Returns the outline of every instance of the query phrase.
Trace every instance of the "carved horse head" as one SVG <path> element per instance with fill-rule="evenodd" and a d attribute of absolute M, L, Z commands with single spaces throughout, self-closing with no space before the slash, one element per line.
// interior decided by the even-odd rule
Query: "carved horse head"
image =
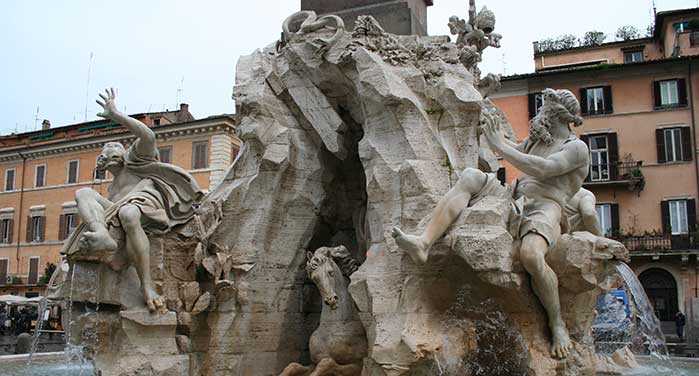
<path fill-rule="evenodd" d="M 319 290 L 323 301 L 333 310 L 337 309 L 338 300 L 338 296 L 336 292 L 338 288 L 346 288 L 346 286 L 337 286 L 338 283 L 346 284 L 345 277 L 349 277 L 352 273 L 358 269 L 359 263 L 352 257 L 347 249 L 343 246 L 337 247 L 322 247 L 313 252 L 307 252 L 307 261 L 305 269 L 310 279 L 315 283 Z"/>

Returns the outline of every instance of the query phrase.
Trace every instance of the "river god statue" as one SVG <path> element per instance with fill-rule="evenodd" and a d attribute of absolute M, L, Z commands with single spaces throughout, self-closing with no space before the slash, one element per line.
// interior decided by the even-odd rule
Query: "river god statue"
<path fill-rule="evenodd" d="M 513 143 L 504 137 L 499 127 L 502 120 L 496 111 L 483 111 L 481 121 L 481 128 L 491 149 L 522 172 L 512 187 L 514 205 L 519 205 L 519 214 L 510 219 L 510 228 L 513 238 L 520 240 L 520 261 L 531 277 L 533 290 L 545 309 L 553 337 L 551 351 L 552 357 L 563 358 L 568 357 L 572 344 L 561 314 L 557 276 L 545 261 L 546 254 L 555 245 L 561 234 L 563 221 L 568 222 L 562 210 L 580 190 L 589 168 L 589 152 L 586 144 L 575 136 L 569 125 L 582 126 L 579 102 L 570 91 L 546 89 L 544 93 L 544 104 L 538 115 L 530 122 L 530 135 L 520 144 Z M 415 262 L 426 263 L 430 246 L 444 234 L 464 209 L 486 196 L 502 192 L 495 174 L 489 174 L 468 167 L 461 175 L 457 184 L 443 197 L 435 208 L 424 232 L 418 236 L 406 234 L 398 228 L 394 228 L 393 234 L 398 245 L 409 253 Z"/>
<path fill-rule="evenodd" d="M 185 170 L 175 165 L 159 162 L 155 133 L 145 124 L 118 111 L 115 102 L 116 95 L 114 89 L 109 89 L 96 101 L 104 110 L 97 115 L 123 125 L 137 138 L 127 149 L 119 142 L 107 142 L 98 156 L 96 170 L 109 172 L 113 178 L 106 198 L 91 188 L 82 188 L 75 193 L 78 210 L 83 223 L 64 244 L 63 252 L 69 256 L 74 255 L 78 258 L 88 258 L 92 255 L 119 255 L 106 258 L 102 256 L 96 258 L 115 268 L 114 258 L 123 258 L 125 263 L 132 264 L 137 271 L 146 305 L 150 311 L 164 310 L 164 302 L 153 286 L 150 269 L 150 248 L 149 235 L 166 234 L 173 226 L 187 222 L 195 213 L 195 208 L 203 196 L 194 178 Z M 115 240 L 114 232 L 119 230 L 124 235 Z"/>

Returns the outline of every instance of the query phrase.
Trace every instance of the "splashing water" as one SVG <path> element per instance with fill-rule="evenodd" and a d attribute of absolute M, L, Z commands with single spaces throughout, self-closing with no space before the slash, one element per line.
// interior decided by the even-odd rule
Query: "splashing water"
<path fill-rule="evenodd" d="M 42 297 L 38 305 L 37 316 L 37 320 L 35 326 L 34 332 L 29 354 L 27 361 L 27 366 L 31 365 L 32 360 L 33 356 L 37 350 L 40 339 L 42 326 L 43 328 L 44 318 L 49 301 L 46 297 Z"/>
<path fill-rule="evenodd" d="M 663 334 L 661 328 L 660 322 L 654 313 L 654 310 L 647 296 L 643 287 L 635 274 L 628 265 L 622 262 L 617 262 L 615 266 L 618 272 L 622 277 L 629 291 L 632 300 L 638 311 L 637 315 L 640 322 L 640 328 L 645 340 L 645 342 L 652 357 L 662 361 L 669 361 L 669 357 Z"/>

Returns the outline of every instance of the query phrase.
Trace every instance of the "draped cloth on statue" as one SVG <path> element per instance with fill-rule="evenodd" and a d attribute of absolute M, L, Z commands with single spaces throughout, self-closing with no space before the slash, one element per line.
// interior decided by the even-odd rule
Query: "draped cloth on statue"
<path fill-rule="evenodd" d="M 124 171 L 143 179 L 126 194 L 105 210 L 105 222 L 112 227 L 120 227 L 118 216 L 119 209 L 128 203 L 137 206 L 142 214 L 142 225 L 147 234 L 163 234 L 169 231 L 174 226 L 185 223 L 194 216 L 196 207 L 204 196 L 195 179 L 186 170 L 174 165 L 160 162 L 155 148 L 150 156 L 137 153 L 139 138 L 127 150 L 124 156 Z M 78 252 L 79 239 L 88 227 L 83 223 L 77 227 L 63 245 L 61 253 L 68 255 Z M 115 187 L 113 184 L 110 188 L 110 194 Z"/>

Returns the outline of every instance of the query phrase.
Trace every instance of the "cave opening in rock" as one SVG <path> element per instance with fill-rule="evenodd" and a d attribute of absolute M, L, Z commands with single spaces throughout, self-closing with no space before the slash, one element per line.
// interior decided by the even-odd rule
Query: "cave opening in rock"
<path fill-rule="evenodd" d="M 357 123 L 344 108 L 339 107 L 338 112 L 347 126 L 344 135 L 344 145 L 347 152 L 347 158 L 341 160 L 328 151 L 323 149 L 325 199 L 320 209 L 318 221 L 308 245 L 308 250 L 312 251 L 322 246 L 345 246 L 360 264 L 364 262 L 369 241 L 365 223 L 367 204 L 366 180 L 364 170 L 359 154 L 359 144 L 364 134 L 361 124 Z"/>

